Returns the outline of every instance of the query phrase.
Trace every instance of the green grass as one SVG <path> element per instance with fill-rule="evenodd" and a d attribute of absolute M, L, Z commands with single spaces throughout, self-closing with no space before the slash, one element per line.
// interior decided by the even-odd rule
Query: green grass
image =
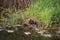
<path fill-rule="evenodd" d="M 48 25 L 52 20 L 51 20 L 52 18 L 55 19 L 53 18 L 53 15 L 57 16 L 57 15 L 60 15 L 60 5 L 59 5 L 60 3 L 59 0 L 37 0 L 35 3 L 32 3 L 32 4 L 28 4 L 29 5 L 29 8 L 26 8 L 25 11 L 22 12 L 20 12 L 21 10 L 18 10 L 14 8 L 12 9 L 10 8 L 8 9 L 10 13 L 11 11 L 12 15 L 11 15 L 11 18 L 9 19 L 9 21 L 11 25 L 16 24 L 18 19 L 20 19 L 20 18 L 23 19 L 23 18 L 31 18 L 34 17 L 37 18 L 39 21 L 40 19 L 45 23 L 46 26 L 48 26 Z M 59 19 L 60 19 L 60 16 Z M 56 14 L 58 14 L 56 15 Z"/>
<path fill-rule="evenodd" d="M 35 4 L 31 4 L 30 8 L 27 8 L 27 10 L 23 12 L 23 14 L 22 14 L 24 17 L 36 17 L 37 19 L 39 19 L 39 20 L 41 19 L 45 23 L 46 26 L 48 26 L 48 25 L 52 20 L 51 20 L 53 16 L 53 15 L 58 14 L 60 15 L 60 14 L 59 14 L 60 12 L 59 11 L 60 11 L 60 5 L 59 5 L 59 0 L 54 0 L 52 1 L 52 0 L 37 0 L 37 2 Z M 53 19 L 55 19 L 53 18 Z M 57 12 L 57 13 L 56 12 Z M 59 12 L 59 13 L 58 12 Z"/>

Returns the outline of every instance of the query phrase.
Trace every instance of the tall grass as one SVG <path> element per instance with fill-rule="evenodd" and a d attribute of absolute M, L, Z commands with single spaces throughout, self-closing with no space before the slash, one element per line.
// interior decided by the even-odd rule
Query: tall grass
<path fill-rule="evenodd" d="M 23 14 L 22 14 L 24 17 L 32 17 L 32 16 L 35 17 L 40 20 L 41 19 L 45 23 L 46 26 L 48 26 L 49 23 L 51 22 L 51 19 L 53 15 L 55 14 L 55 11 L 57 11 L 55 6 L 54 3 L 58 3 L 55 0 L 52 1 L 52 0 L 37 0 L 37 2 L 35 4 L 31 4 L 30 8 L 27 8 L 27 10 L 23 12 Z M 55 1 L 53 2 L 53 1 Z M 58 1 L 58 0 L 57 0 Z M 59 7 L 59 6 L 58 6 Z"/>
<path fill-rule="evenodd" d="M 12 8 L 8 9 L 12 14 L 10 19 L 9 20 L 10 23 L 13 24 L 17 23 L 17 21 L 16 20 L 20 18 L 30 18 L 34 17 L 38 19 L 39 21 L 41 19 L 45 24 L 47 27 L 48 25 L 52 20 L 51 21 L 52 17 L 54 20 L 53 15 L 58 14 L 56 16 L 60 15 L 59 12 L 60 14 L 60 7 L 59 3 L 60 5 L 59 0 L 36 0 L 36 2 L 35 3 L 27 4 L 29 5 L 29 9 L 28 7 L 24 10 L 26 11 L 19 12 L 22 10 L 13 9 L 15 8 L 11 9 Z"/>

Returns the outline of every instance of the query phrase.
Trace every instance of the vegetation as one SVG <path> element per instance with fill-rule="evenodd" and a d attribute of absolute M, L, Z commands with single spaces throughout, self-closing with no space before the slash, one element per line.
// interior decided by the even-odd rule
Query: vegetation
<path fill-rule="evenodd" d="M 15 27 L 14 25 L 18 24 L 20 22 L 21 25 L 21 22 L 23 19 L 26 19 L 26 18 L 36 18 L 37 20 L 39 20 L 39 23 L 41 21 L 43 22 L 42 25 L 44 25 L 43 27 L 47 27 L 47 29 L 51 26 L 51 27 L 49 31 L 51 31 L 51 28 L 56 28 L 57 29 L 58 27 L 60 27 L 60 0 L 35 0 L 34 2 L 30 3 L 27 4 L 28 7 L 25 8 L 26 8 L 21 10 L 21 9 L 16 9 L 16 7 L 9 7 L 9 8 L 3 10 L 3 11 L 0 12 L 1 13 L 1 20 L 3 20 L 3 23 L 5 23 L 2 25 L 9 23 L 11 26 Z M 28 40 L 29 39 L 29 40 L 40 40 L 41 39 L 41 40 L 52 40 L 50 38 L 43 37 L 42 36 L 36 33 L 36 31 L 35 30 L 32 30 L 32 34 L 31 35 L 27 36 L 23 34 L 20 29 L 18 32 L 14 32 L 14 33 L 12 33 L 12 35 L 8 33 L 4 35 L 9 35 L 10 39 L 12 39 L 12 40 L 19 40 L 19 38 L 21 38 L 21 40 L 24 40 L 25 39 L 25 40 Z M 14 38 L 17 38 L 17 39 L 13 39 L 13 38 L 11 38 L 13 34 Z M 22 36 L 24 37 L 20 37 L 22 33 L 23 34 Z M 25 29 L 23 29 L 23 32 L 25 31 Z M 6 39 L 5 40 L 8 40 L 9 38 Z M 4 14 L 8 13 L 7 15 Z M 4 40 L 4 39 L 1 39 L 1 40 Z M 53 36 L 52 38 L 54 38 Z M 8 16 L 6 17 L 6 16 Z M 38 35 L 36 36 L 36 35 Z M 35 39 L 35 38 L 37 38 Z M 7 11 L 7 12 L 6 11 Z M 30 30 L 29 30 L 30 31 Z M 55 30 L 54 30 L 55 31 Z M 16 33 L 16 34 L 15 34 Z M 52 33 L 51 33 L 52 34 Z M 54 34 L 54 33 L 53 33 Z M 10 35 L 11 35 L 11 36 Z M 16 35 L 16 36 L 15 36 Z M 54 40 L 54 39 L 53 40 Z"/>
<path fill-rule="evenodd" d="M 30 7 L 25 9 L 26 10 L 21 12 L 21 10 L 18 10 L 14 8 L 12 9 L 12 8 L 9 8 L 7 9 L 9 12 L 12 13 L 12 15 L 10 21 L 12 22 L 17 19 L 15 19 L 19 17 L 27 18 L 27 17 L 30 18 L 30 17 L 35 17 L 40 20 L 40 19 L 47 25 L 52 21 L 51 19 L 53 18 L 54 19 L 53 17 L 55 16 L 56 18 L 55 18 L 56 20 L 59 20 L 59 13 L 60 13 L 60 9 L 59 8 L 60 8 L 60 5 L 59 5 L 59 0 L 56 1 L 56 0 L 54 0 L 52 1 L 52 0 L 45 0 L 43 1 L 43 0 L 37 0 L 37 2 L 36 3 L 31 4 Z M 18 16 L 18 15 L 20 15 Z M 57 17 L 58 16 L 58 17 Z"/>

